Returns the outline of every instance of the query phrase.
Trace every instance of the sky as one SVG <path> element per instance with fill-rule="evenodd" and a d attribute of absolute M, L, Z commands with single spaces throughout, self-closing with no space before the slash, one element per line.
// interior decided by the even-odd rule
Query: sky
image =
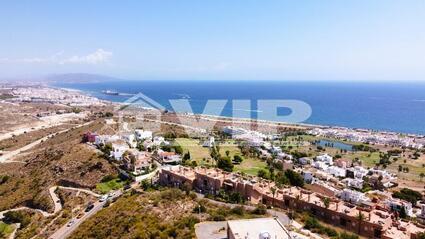
<path fill-rule="evenodd" d="M 269 0 L 265 1 L 251 0 L 221 0 L 207 1 L 191 0 L 87 1 L 83 0 L 63 1 L 26 1 L 4 0 L 0 4 L 0 77 L 27 77 L 66 73 L 95 73 L 127 79 L 186 79 L 289 80 L 376 80 L 425 81 L 425 0 L 420 0 Z"/>

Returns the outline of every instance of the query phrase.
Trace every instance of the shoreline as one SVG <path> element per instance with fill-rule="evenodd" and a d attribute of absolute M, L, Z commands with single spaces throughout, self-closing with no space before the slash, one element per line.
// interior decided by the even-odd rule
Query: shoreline
<path fill-rule="evenodd" d="M 406 137 L 425 138 L 425 134 L 412 133 L 402 132 L 387 130 L 382 130 L 367 128 L 358 128 L 350 127 L 335 125 L 326 125 L 307 123 L 296 123 L 275 121 L 267 120 L 263 120 L 252 118 L 240 118 L 229 116 L 223 116 L 202 114 L 192 113 L 185 113 L 169 111 L 178 114 L 183 114 L 208 118 L 211 118 L 219 120 L 226 120 L 231 121 L 235 120 L 240 121 L 253 121 L 250 123 L 259 123 L 272 124 L 278 126 L 301 127 L 309 128 L 332 129 L 351 130 L 357 132 L 367 132 L 373 134 L 393 135 L 397 135 L 401 137 Z M 126 103 L 124 102 L 118 102 L 99 98 L 93 95 L 86 91 L 78 89 L 69 88 L 47 85 L 47 87 L 52 88 L 61 89 L 66 91 L 75 92 L 98 99 L 100 101 L 107 102 L 113 105 L 121 105 Z"/>

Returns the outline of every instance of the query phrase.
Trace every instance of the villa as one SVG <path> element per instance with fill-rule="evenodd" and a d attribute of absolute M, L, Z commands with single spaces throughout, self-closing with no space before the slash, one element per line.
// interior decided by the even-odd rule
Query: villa
<path fill-rule="evenodd" d="M 182 160 L 180 156 L 174 152 L 167 152 L 162 150 L 158 150 L 155 155 L 154 157 L 160 162 L 163 164 L 167 164 L 174 165 L 181 163 Z"/>
<path fill-rule="evenodd" d="M 133 149 L 131 149 L 126 152 L 129 153 L 123 157 L 124 164 L 127 170 L 136 176 L 139 175 L 144 174 L 149 172 L 151 168 L 153 163 L 151 154 L 147 152 L 141 152 L 137 150 Z"/>
<path fill-rule="evenodd" d="M 110 157 L 114 158 L 116 160 L 121 160 L 123 159 L 123 155 L 128 149 L 129 151 L 129 147 L 127 143 L 121 140 L 117 140 L 111 144 L 112 148 L 111 152 Z"/>
<path fill-rule="evenodd" d="M 153 133 L 151 131 L 147 131 L 139 129 L 136 129 L 135 132 L 136 137 L 138 141 L 149 140 L 147 139 L 152 139 Z"/>

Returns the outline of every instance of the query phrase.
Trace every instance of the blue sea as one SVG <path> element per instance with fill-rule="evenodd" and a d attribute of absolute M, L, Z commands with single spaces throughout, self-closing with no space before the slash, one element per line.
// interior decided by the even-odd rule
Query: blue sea
<path fill-rule="evenodd" d="M 59 87 L 77 89 L 99 98 L 116 102 L 123 102 L 129 98 L 131 94 L 142 93 L 171 110 L 170 99 L 188 99 L 194 113 L 203 113 L 206 102 L 211 99 L 232 100 L 251 100 L 251 117 L 256 119 L 256 101 L 260 99 L 292 99 L 304 101 L 310 105 L 312 110 L 311 118 L 306 119 L 303 123 L 360 128 L 391 131 L 406 133 L 425 134 L 425 83 L 390 83 L 346 82 L 342 83 L 330 82 L 305 82 L 283 81 L 198 81 L 156 80 L 146 80 L 142 81 L 108 81 L 97 83 L 58 83 L 53 86 Z M 232 116 L 232 104 L 228 102 L 221 114 L 223 116 Z M 105 89 L 123 93 L 125 95 L 107 95 L 102 93 Z"/>

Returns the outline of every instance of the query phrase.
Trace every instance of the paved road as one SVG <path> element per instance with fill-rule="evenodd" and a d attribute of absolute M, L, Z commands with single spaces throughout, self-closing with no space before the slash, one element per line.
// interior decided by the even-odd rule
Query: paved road
<path fill-rule="evenodd" d="M 49 193 L 52 200 L 54 204 L 54 209 L 53 213 L 50 213 L 46 211 L 44 211 L 40 209 L 35 209 L 23 206 L 24 207 L 20 207 L 3 211 L 0 212 L 0 219 L 4 218 L 4 214 L 10 211 L 28 210 L 32 210 L 41 213 L 44 217 L 48 217 L 53 215 L 62 210 L 62 206 L 59 198 L 56 194 L 55 192 L 58 187 L 62 189 L 73 190 L 90 194 L 96 197 L 99 197 L 100 195 L 88 190 L 84 189 L 68 187 L 56 186 L 54 186 L 49 188 Z"/>
<path fill-rule="evenodd" d="M 98 201 L 94 203 L 94 208 L 88 212 L 83 215 L 80 219 L 74 218 L 70 219 L 75 221 L 72 225 L 69 225 L 69 222 L 63 226 L 52 235 L 48 238 L 51 239 L 63 239 L 69 237 L 75 229 L 77 229 L 79 225 L 91 216 L 93 215 L 102 209 L 106 202 L 107 201 L 101 202 Z M 109 199 L 116 198 L 122 195 L 122 191 L 118 190 L 113 193 L 115 193 L 114 197 L 113 197 Z"/>
<path fill-rule="evenodd" d="M 101 195 L 89 190 L 80 188 L 71 187 L 57 186 L 61 189 L 68 190 L 72 190 L 87 193 L 85 194 L 89 194 L 95 197 L 100 197 Z"/>

